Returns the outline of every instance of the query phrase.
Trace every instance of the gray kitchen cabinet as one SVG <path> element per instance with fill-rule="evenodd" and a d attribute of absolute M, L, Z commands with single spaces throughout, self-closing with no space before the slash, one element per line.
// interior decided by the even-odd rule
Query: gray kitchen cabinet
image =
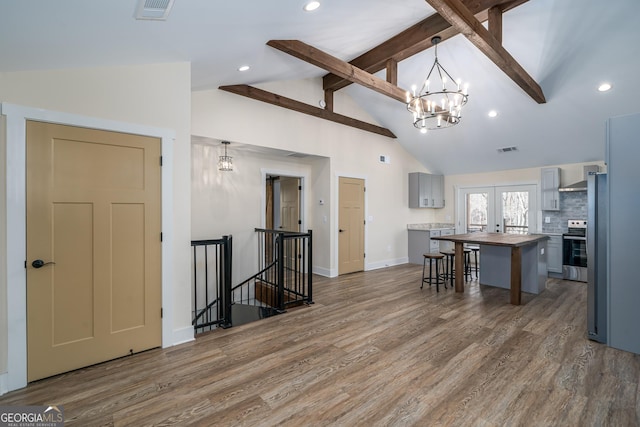
<path fill-rule="evenodd" d="M 441 251 L 450 250 L 454 250 L 454 243 L 449 241 L 440 241 L 439 244 L 439 250 Z M 446 228 L 448 229 L 443 229 L 439 232 L 441 236 L 451 235 L 455 234 L 455 229 L 453 228 Z"/>
<path fill-rule="evenodd" d="M 409 173 L 409 208 L 444 208 L 444 179 L 443 175 L 436 175 L 419 172 Z"/>
<path fill-rule="evenodd" d="M 423 264 L 423 254 L 426 253 L 439 251 L 439 242 L 435 240 L 431 240 L 431 237 L 440 236 L 442 230 L 408 230 L 408 251 L 409 263 L 416 264 Z"/>
<path fill-rule="evenodd" d="M 559 273 L 563 273 L 562 264 L 562 235 L 550 235 L 547 244 L 547 266 L 548 272 Z"/>
<path fill-rule="evenodd" d="M 541 168 L 541 185 L 542 207 L 542 211 L 560 211 L 559 201 L 560 195 L 559 191 L 560 181 L 560 169 L 556 167 L 552 168 Z"/>

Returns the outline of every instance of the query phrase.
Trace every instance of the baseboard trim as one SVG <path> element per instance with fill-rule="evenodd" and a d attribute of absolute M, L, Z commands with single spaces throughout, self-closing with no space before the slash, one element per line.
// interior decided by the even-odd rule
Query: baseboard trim
<path fill-rule="evenodd" d="M 4 395 L 5 394 L 9 391 L 8 388 L 8 373 L 2 373 L 4 374 L 0 374 L 0 396 Z"/>
<path fill-rule="evenodd" d="M 316 274 L 325 277 L 335 277 L 335 275 L 332 275 L 332 270 L 326 268 L 314 266 L 312 269 L 313 274 Z"/>
<path fill-rule="evenodd" d="M 401 258 L 387 260 L 384 260 L 376 262 L 366 264 L 365 271 L 374 270 L 408 263 L 408 257 Z"/>
<path fill-rule="evenodd" d="M 174 330 L 172 336 L 173 336 L 172 343 L 174 346 L 195 340 L 194 333 L 194 329 L 192 326 Z"/>

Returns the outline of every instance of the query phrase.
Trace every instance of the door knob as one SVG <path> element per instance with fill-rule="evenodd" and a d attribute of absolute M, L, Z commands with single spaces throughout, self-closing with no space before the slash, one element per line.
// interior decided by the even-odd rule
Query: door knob
<path fill-rule="evenodd" d="M 340 229 L 339 230 L 340 234 L 341 233 L 345 231 L 346 230 Z"/>
<path fill-rule="evenodd" d="M 56 263 L 52 261 L 48 262 L 44 262 L 44 261 L 40 259 L 37 259 L 33 261 L 31 265 L 35 268 L 37 269 L 49 264 L 54 264 Z"/>

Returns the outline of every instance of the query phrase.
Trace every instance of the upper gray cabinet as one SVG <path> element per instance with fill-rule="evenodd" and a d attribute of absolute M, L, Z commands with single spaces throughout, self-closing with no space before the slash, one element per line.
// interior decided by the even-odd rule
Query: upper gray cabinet
<path fill-rule="evenodd" d="M 560 196 L 559 190 L 560 178 L 560 168 L 541 168 L 541 186 L 542 206 L 542 210 L 549 211 L 560 211 L 560 206 L 559 200 Z"/>
<path fill-rule="evenodd" d="M 444 175 L 436 175 L 419 172 L 409 173 L 409 208 L 444 208 Z"/>

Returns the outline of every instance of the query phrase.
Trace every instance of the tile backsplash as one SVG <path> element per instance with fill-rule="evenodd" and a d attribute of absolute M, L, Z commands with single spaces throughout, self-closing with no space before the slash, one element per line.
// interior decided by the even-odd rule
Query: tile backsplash
<path fill-rule="evenodd" d="M 578 192 L 560 192 L 560 211 L 542 211 L 542 233 L 563 233 L 567 232 L 567 221 L 570 219 L 587 219 L 587 191 L 582 191 Z M 550 217 L 550 223 L 545 223 L 545 217 Z"/>

